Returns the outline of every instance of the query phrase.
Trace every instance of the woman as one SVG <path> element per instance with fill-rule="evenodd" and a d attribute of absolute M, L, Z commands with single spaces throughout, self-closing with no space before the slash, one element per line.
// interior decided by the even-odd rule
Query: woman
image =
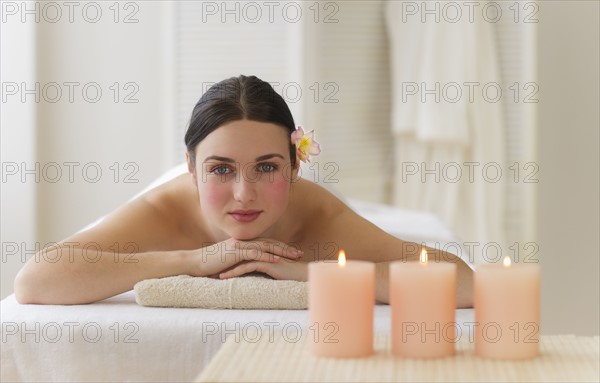
<path fill-rule="evenodd" d="M 420 247 L 395 238 L 356 214 L 345 204 L 319 185 L 298 177 L 299 162 L 318 152 L 318 145 L 296 127 L 288 106 L 269 84 L 255 77 L 241 76 L 225 80 L 211 87 L 195 106 L 185 138 L 189 172 L 148 192 L 118 209 L 93 228 L 70 237 L 30 259 L 15 279 L 15 296 L 20 303 L 54 304 L 82 304 L 101 300 L 129 290 L 140 280 L 185 274 L 218 278 L 230 278 L 259 271 L 276 279 L 307 280 L 307 262 L 336 258 L 338 250 L 343 248 L 350 258 L 376 262 L 376 300 L 388 303 L 388 262 L 397 259 L 418 260 Z M 472 270 L 453 254 L 442 253 L 444 261 L 457 262 L 458 278 L 457 303 L 460 308 L 472 305 Z"/>

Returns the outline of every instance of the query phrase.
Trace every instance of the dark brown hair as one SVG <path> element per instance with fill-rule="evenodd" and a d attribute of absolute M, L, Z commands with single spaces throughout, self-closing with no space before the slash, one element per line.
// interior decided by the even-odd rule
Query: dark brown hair
<path fill-rule="evenodd" d="M 205 92 L 195 106 L 185 136 L 185 145 L 194 165 L 195 163 L 195 149 L 198 143 L 219 127 L 228 122 L 245 119 L 249 120 L 276 124 L 287 130 L 290 136 L 295 129 L 295 124 L 290 110 L 284 99 L 274 90 L 270 84 L 254 76 L 247 76 L 242 75 L 227 79 L 213 85 Z M 296 149 L 290 139 L 289 146 L 290 157 L 292 168 L 296 163 Z"/>

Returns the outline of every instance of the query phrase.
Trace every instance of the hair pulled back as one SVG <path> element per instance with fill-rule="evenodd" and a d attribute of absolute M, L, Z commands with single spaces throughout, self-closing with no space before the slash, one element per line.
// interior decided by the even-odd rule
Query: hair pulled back
<path fill-rule="evenodd" d="M 185 145 L 194 165 L 195 163 L 195 147 L 212 132 L 222 125 L 232 121 L 245 119 L 260 122 L 276 124 L 287 130 L 290 135 L 296 128 L 292 114 L 285 100 L 274 90 L 270 84 L 254 76 L 246 76 L 242 75 L 227 79 L 213 85 L 205 92 L 195 106 L 185 136 Z M 289 141 L 289 150 L 292 167 L 296 165 L 296 147 Z"/>

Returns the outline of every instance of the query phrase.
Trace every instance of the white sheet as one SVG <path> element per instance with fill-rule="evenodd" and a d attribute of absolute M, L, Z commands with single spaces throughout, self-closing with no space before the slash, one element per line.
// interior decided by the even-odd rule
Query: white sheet
<path fill-rule="evenodd" d="M 380 204 L 350 199 L 346 202 L 353 210 L 388 233 L 404 240 L 413 242 L 451 253 L 459 257 L 473 270 L 474 264 L 472 257 L 454 232 L 454 231 L 444 224 L 436 214 L 432 213 L 404 209 L 388 205 Z"/>
<path fill-rule="evenodd" d="M 1 302 L 2 326 L 1 380 L 26 382 L 45 381 L 83 382 L 88 381 L 124 381 L 171 382 L 192 381 L 208 364 L 227 337 L 238 329 L 243 337 L 260 326 L 263 336 L 269 336 L 269 331 L 288 331 L 292 338 L 298 330 L 308 331 L 308 310 L 220 310 L 142 307 L 136 304 L 134 295 L 131 291 L 94 304 L 69 306 L 47 305 L 19 305 L 12 294 Z M 390 332 L 390 307 L 386 305 L 375 305 L 375 332 Z M 473 321 L 473 309 L 457 310 L 456 321 L 466 331 L 464 324 Z"/>

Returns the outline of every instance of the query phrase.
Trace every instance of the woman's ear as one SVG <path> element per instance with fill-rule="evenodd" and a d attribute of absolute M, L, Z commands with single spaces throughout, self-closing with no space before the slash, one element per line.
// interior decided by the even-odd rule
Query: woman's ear
<path fill-rule="evenodd" d="M 188 170 L 188 171 L 192 176 L 192 181 L 195 186 L 197 185 L 197 181 L 196 168 L 195 164 L 192 159 L 188 151 L 186 151 L 186 159 Z"/>
<path fill-rule="evenodd" d="M 296 160 L 296 162 L 294 166 L 291 170 L 291 175 L 290 179 L 294 182 L 298 180 L 298 176 L 300 168 L 300 161 Z"/>

